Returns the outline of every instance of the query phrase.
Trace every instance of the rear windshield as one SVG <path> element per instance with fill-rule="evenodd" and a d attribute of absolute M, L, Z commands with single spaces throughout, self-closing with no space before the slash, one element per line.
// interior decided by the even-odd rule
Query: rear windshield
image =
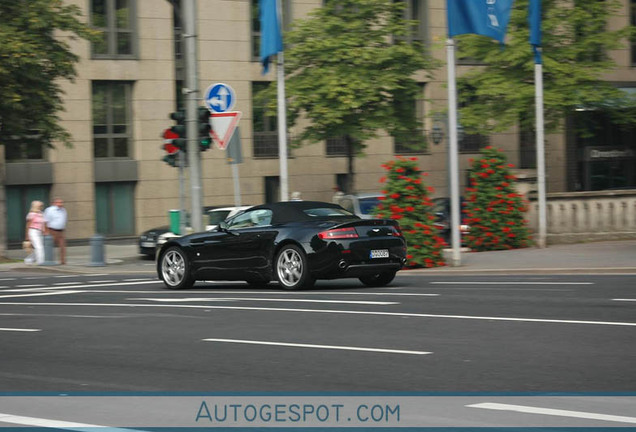
<path fill-rule="evenodd" d="M 379 197 L 368 197 L 364 198 L 360 198 L 359 201 L 360 210 L 361 214 L 368 215 L 372 214 L 373 212 L 380 203 Z"/>
<path fill-rule="evenodd" d="M 315 208 L 303 209 L 303 212 L 309 216 L 314 217 L 356 217 L 352 213 L 344 209 L 335 207 L 327 207 L 323 208 Z"/>

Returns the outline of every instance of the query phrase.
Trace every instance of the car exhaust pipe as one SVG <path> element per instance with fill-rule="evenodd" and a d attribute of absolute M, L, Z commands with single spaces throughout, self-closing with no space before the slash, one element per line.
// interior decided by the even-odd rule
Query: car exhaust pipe
<path fill-rule="evenodd" d="M 345 260 L 340 260 L 338 264 L 338 267 L 341 269 L 345 269 L 347 268 L 347 264 Z"/>

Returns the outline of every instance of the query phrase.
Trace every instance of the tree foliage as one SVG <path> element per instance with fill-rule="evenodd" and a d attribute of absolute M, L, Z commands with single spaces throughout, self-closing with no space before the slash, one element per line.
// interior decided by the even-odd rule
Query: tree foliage
<path fill-rule="evenodd" d="M 433 267 L 446 265 L 441 252 L 446 242 L 438 235 L 438 229 L 434 226 L 435 216 L 432 211 L 433 204 L 428 194 L 433 192 L 433 188 L 424 184 L 423 177 L 427 175 L 421 172 L 418 166 L 416 157 L 405 158 L 399 157 L 381 166 L 387 170 L 387 175 L 379 181 L 386 184 L 383 191 L 385 195 L 381 204 L 374 210 L 377 216 L 398 221 L 407 242 L 407 267 Z"/>
<path fill-rule="evenodd" d="M 300 142 L 317 142 L 328 138 L 345 137 L 352 148 L 351 157 L 363 153 L 366 140 L 376 136 L 382 129 L 394 135 L 419 128 L 416 117 L 405 115 L 399 101 L 413 97 L 419 90 L 414 75 L 417 71 L 433 69 L 437 63 L 426 52 L 422 44 L 409 41 L 414 23 L 403 18 L 404 3 L 391 0 L 332 0 L 313 11 L 307 19 L 295 21 L 293 30 L 285 35 L 286 89 L 291 122 L 295 122 L 300 114 L 310 121 L 298 138 Z"/>
<path fill-rule="evenodd" d="M 631 121 L 636 122 L 636 100 L 630 99 L 610 83 L 601 79 L 603 74 L 615 67 L 615 63 L 610 57 L 610 51 L 622 47 L 634 29 L 629 27 L 614 31 L 607 30 L 609 18 L 616 13 L 620 3 L 615 0 L 576 0 L 572 2 L 560 0 L 543 0 L 542 43 L 545 127 L 548 132 L 558 131 L 565 116 L 578 108 L 611 110 L 620 107 L 629 107 Z M 467 35 L 457 37 L 459 57 L 468 58 L 484 66 L 475 69 L 458 79 L 458 96 L 464 107 L 460 109 L 462 125 L 472 131 L 485 134 L 503 131 L 520 121 L 525 128 L 532 130 L 535 124 L 534 113 L 535 86 L 534 81 L 534 56 L 529 42 L 528 9 L 528 0 L 515 0 L 508 29 L 506 44 L 502 46 L 483 36 Z M 620 113 L 624 122 L 625 110 L 621 109 Z"/>
<path fill-rule="evenodd" d="M 81 15 L 79 8 L 73 5 L 64 5 L 62 0 L 0 0 L 0 118 L 1 126 L 0 143 L 4 144 L 9 140 L 19 140 L 25 137 L 32 139 L 34 134 L 44 143 L 49 145 L 53 141 L 57 140 L 70 145 L 70 136 L 59 124 L 58 112 L 63 108 L 59 79 L 73 80 L 76 75 L 75 66 L 79 58 L 70 49 L 68 44 L 58 36 L 62 34 L 74 37 L 92 38 L 94 34 L 80 19 Z"/>
<path fill-rule="evenodd" d="M 477 251 L 498 250 L 525 247 L 529 246 L 529 233 L 524 215 L 527 210 L 521 195 L 516 192 L 514 185 L 516 178 L 510 171 L 512 165 L 507 163 L 505 155 L 500 151 L 489 146 L 482 150 L 480 158 L 473 161 L 470 177 L 470 186 L 466 188 L 466 199 L 463 211 L 466 215 L 466 222 L 470 227 L 470 233 L 465 236 L 465 241 L 470 250 Z"/>

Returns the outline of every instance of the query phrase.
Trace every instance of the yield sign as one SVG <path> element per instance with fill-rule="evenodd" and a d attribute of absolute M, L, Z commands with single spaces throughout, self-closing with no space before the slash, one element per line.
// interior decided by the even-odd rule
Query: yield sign
<path fill-rule="evenodd" d="M 232 111 L 234 112 L 211 113 L 210 120 L 211 129 L 210 134 L 215 141 L 218 149 L 225 150 L 234 132 L 242 113 L 238 111 Z"/>

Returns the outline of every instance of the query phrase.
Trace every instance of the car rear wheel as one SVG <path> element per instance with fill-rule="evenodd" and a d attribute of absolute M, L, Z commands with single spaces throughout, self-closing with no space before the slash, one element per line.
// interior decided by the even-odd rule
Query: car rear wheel
<path fill-rule="evenodd" d="M 370 275 L 366 275 L 359 278 L 360 281 L 364 284 L 371 287 L 379 287 L 388 285 L 391 281 L 395 278 L 396 272 L 392 271 L 386 271 L 388 272 L 383 272 L 375 274 Z"/>
<path fill-rule="evenodd" d="M 275 260 L 275 270 L 276 276 L 282 288 L 289 290 L 296 290 L 311 287 L 315 281 L 310 275 L 307 260 L 303 251 L 298 247 L 294 245 L 285 245 L 279 251 Z"/>
<path fill-rule="evenodd" d="M 178 247 L 171 247 L 160 257 L 160 277 L 169 289 L 184 289 L 189 288 L 193 285 L 194 281 L 190 274 L 190 266 L 184 251 Z"/>

